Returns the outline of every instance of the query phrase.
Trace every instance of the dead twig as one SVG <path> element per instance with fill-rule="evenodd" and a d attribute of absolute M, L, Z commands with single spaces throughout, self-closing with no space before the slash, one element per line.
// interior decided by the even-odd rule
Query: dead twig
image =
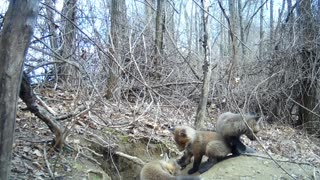
<path fill-rule="evenodd" d="M 35 98 L 40 102 L 38 103 L 44 107 L 44 108 L 48 110 L 48 112 L 49 112 L 54 116 L 56 116 L 57 113 L 51 108 L 37 95 L 35 95 Z"/>
<path fill-rule="evenodd" d="M 50 175 L 52 179 L 55 179 L 54 174 L 51 169 L 50 167 L 50 163 L 48 162 L 46 148 L 46 143 L 44 143 L 43 154 L 46 165 Z"/>
<path fill-rule="evenodd" d="M 84 107 L 86 106 L 81 106 L 77 107 L 74 111 L 74 113 L 66 114 L 67 115 L 62 115 L 56 118 L 57 121 L 62 120 L 69 119 L 67 118 L 77 117 L 83 114 L 89 110 L 91 109 L 89 108 Z"/>
<path fill-rule="evenodd" d="M 158 88 L 166 86 L 172 86 L 183 85 L 198 84 L 202 84 L 203 82 L 196 81 L 193 81 L 189 82 L 175 82 L 163 84 L 151 86 L 149 87 L 154 88 Z"/>
<path fill-rule="evenodd" d="M 138 157 L 129 155 L 119 151 L 116 151 L 115 154 L 117 155 L 125 158 L 128 159 L 137 164 L 142 165 L 146 164 L 144 161 L 139 158 Z"/>
<path fill-rule="evenodd" d="M 87 155 L 82 152 L 82 149 L 85 148 L 79 145 L 77 145 L 77 150 L 74 150 L 74 148 L 71 148 L 75 151 L 77 151 L 77 154 L 75 158 L 75 162 L 77 160 L 79 156 L 81 156 L 88 159 L 89 160 L 99 165 L 100 167 L 101 165 L 101 163 L 97 160 L 94 158 Z M 96 153 L 99 157 L 104 156 L 95 152 L 95 155 Z M 93 150 L 89 152 L 94 152 Z M 87 147 L 86 149 L 88 149 Z"/>

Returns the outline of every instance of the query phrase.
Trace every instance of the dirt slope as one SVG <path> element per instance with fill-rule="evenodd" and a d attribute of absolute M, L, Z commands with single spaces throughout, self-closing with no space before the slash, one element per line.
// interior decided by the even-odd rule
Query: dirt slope
<path fill-rule="evenodd" d="M 253 179 L 257 180 L 274 179 L 293 179 L 288 175 L 277 165 L 270 159 L 252 156 L 238 156 L 240 157 L 230 158 L 217 164 L 208 171 L 200 175 L 204 180 L 219 179 Z M 279 162 L 280 165 L 293 177 L 297 179 L 320 179 L 320 169 L 309 165 L 303 164 L 299 164 L 287 162 Z"/>

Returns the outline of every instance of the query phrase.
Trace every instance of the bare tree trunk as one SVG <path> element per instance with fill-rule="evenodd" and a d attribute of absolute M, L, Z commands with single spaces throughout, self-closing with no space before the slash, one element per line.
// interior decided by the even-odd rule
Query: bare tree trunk
<path fill-rule="evenodd" d="M 274 39 L 278 39 L 279 38 L 279 34 L 281 34 L 280 31 L 281 33 L 281 28 L 282 24 L 281 21 L 283 13 L 285 8 L 285 4 L 286 0 L 283 0 L 282 6 L 281 9 L 280 8 L 278 15 L 279 13 L 278 18 L 275 30 L 274 31 Z M 278 42 L 275 48 L 277 48 L 278 50 L 279 46 L 279 44 Z"/>
<path fill-rule="evenodd" d="M 231 47 L 229 47 L 233 50 L 230 50 L 231 54 L 230 65 L 229 63 L 228 72 L 228 81 L 227 79 L 228 84 L 228 88 L 229 88 L 232 82 L 232 80 L 237 68 L 237 47 L 235 37 L 235 31 L 236 33 L 235 26 L 235 13 L 234 0 L 230 0 L 229 2 L 229 6 L 230 18 L 229 18 L 224 9 L 220 0 L 218 2 L 219 6 L 222 11 L 225 18 L 228 23 L 229 31 L 229 37 L 230 39 L 229 44 L 231 41 Z"/>
<path fill-rule="evenodd" d="M 145 33 L 147 37 L 151 38 L 151 36 L 153 41 L 154 37 L 153 39 L 153 33 L 152 33 L 154 29 L 155 28 L 153 28 L 155 24 L 153 20 L 152 22 L 153 19 L 150 22 L 150 18 L 153 18 L 155 17 L 154 13 L 155 7 L 154 9 L 155 5 L 155 0 L 144 0 L 146 5 L 144 6 L 145 8 L 145 22 L 146 26 L 148 23 L 148 26 L 146 28 L 146 33 Z"/>
<path fill-rule="evenodd" d="M 264 32 L 263 28 L 264 14 L 264 9 L 265 8 L 261 7 L 260 16 L 260 36 L 259 51 L 259 58 L 262 58 L 263 54 L 264 42 L 263 44 Z M 263 0 L 261 0 L 261 4 L 263 4 Z"/>
<path fill-rule="evenodd" d="M 194 38 L 193 37 L 193 33 L 195 32 L 193 27 L 198 25 L 195 24 L 194 22 L 193 24 L 194 20 L 193 20 L 194 18 L 196 23 L 196 19 L 193 15 L 191 15 L 190 20 L 189 30 L 188 37 L 189 35 L 188 40 L 188 44 L 189 50 L 192 50 L 192 46 Z M 192 3 L 191 8 L 191 12 L 193 12 L 194 7 L 194 3 Z M 178 26 L 179 28 L 179 25 Z"/>
<path fill-rule="evenodd" d="M 164 31 L 163 33 L 164 19 L 164 14 L 165 0 L 157 0 L 157 9 L 156 22 L 156 26 L 155 43 L 155 56 L 157 57 L 157 54 L 160 53 L 160 56 L 163 52 L 163 37 Z M 160 58 L 157 58 L 156 67 L 158 65 L 159 65 L 160 62 L 158 62 Z"/>
<path fill-rule="evenodd" d="M 240 38 L 242 42 L 245 42 L 244 33 L 243 25 L 242 6 L 242 0 L 238 0 L 238 11 L 239 17 L 240 33 Z M 242 61 L 242 59 L 243 61 L 246 56 L 246 48 L 244 44 L 241 44 L 242 50 L 241 62 Z"/>
<path fill-rule="evenodd" d="M 229 40 L 230 38 L 229 45 L 229 56 L 231 53 L 232 57 L 234 53 L 233 46 L 235 42 L 235 38 L 233 38 L 233 34 L 236 34 L 236 15 L 235 0 L 231 0 L 227 1 L 229 2 L 229 17 L 230 25 L 230 29 L 232 33 L 229 33 Z"/>
<path fill-rule="evenodd" d="M 200 37 L 200 32 L 199 28 L 200 30 L 199 25 L 200 24 L 199 21 L 198 17 L 199 15 L 199 9 L 197 8 L 195 8 L 195 37 L 196 41 L 195 44 L 195 48 L 197 53 L 200 53 L 199 41 Z"/>
<path fill-rule="evenodd" d="M 165 20 L 162 27 L 163 33 L 164 35 L 166 31 L 165 27 L 167 27 L 167 30 L 172 37 L 175 41 L 176 43 L 176 39 L 175 26 L 176 26 L 174 17 L 175 12 L 173 7 L 171 6 L 175 6 L 174 1 L 172 1 L 172 4 L 169 3 L 165 3 L 166 7 L 165 8 L 165 15 L 164 13 Z M 167 43 L 166 46 L 168 46 L 168 48 L 175 48 L 169 45 L 172 45 Z M 167 39 L 164 39 L 165 43 L 166 42 L 165 40 Z"/>
<path fill-rule="evenodd" d="M 49 31 L 50 39 L 50 47 L 55 51 L 59 50 L 58 49 L 59 44 L 58 41 L 59 37 L 57 33 L 56 32 L 57 27 L 58 29 L 58 25 L 56 25 L 54 18 L 54 14 L 52 9 L 49 7 L 51 7 L 54 8 L 54 2 L 51 0 L 45 0 L 46 6 L 45 7 L 47 18 L 47 23 Z M 55 87 L 57 86 L 58 82 L 58 77 L 59 79 L 57 66 L 55 63 L 54 67 L 55 75 Z M 58 62 L 59 60 L 56 58 L 54 58 L 54 61 Z"/>
<path fill-rule="evenodd" d="M 273 13 L 273 0 L 270 0 L 270 39 L 269 46 L 269 50 L 272 51 L 272 49 L 274 42 L 274 36 L 273 38 L 274 32 L 274 24 L 273 20 L 274 22 Z"/>
<path fill-rule="evenodd" d="M 63 40 L 61 51 L 61 55 L 67 60 L 72 61 L 72 56 L 74 56 L 75 52 L 75 47 L 76 27 L 73 25 L 76 24 L 76 8 L 77 0 L 64 0 L 64 4 L 62 10 L 62 14 L 67 18 L 66 20 L 63 16 L 64 21 L 63 28 L 62 40 Z M 74 66 L 65 63 L 61 65 L 58 69 L 59 78 L 70 87 L 72 87 L 73 83 L 75 83 L 76 79 L 76 70 Z"/>
<path fill-rule="evenodd" d="M 209 29 L 208 13 L 202 11 L 203 31 L 204 34 L 203 39 L 204 59 L 203 71 L 204 75 L 203 84 L 202 88 L 201 93 L 200 101 L 198 105 L 196 118 L 195 123 L 196 128 L 199 129 L 203 128 L 203 124 L 205 120 L 207 117 L 207 112 L 206 108 L 208 97 L 209 91 L 209 87 L 212 71 L 212 67 L 210 45 L 209 35 L 208 32 L 210 32 Z M 202 5 L 203 9 L 209 12 L 209 4 L 208 0 L 201 0 Z"/>
<path fill-rule="evenodd" d="M 319 25 L 320 23 L 320 0 L 318 0 L 317 7 L 317 21 Z M 320 31 L 320 27 L 318 28 L 319 30 L 317 31 Z"/>
<path fill-rule="evenodd" d="M 288 18 L 288 23 L 287 23 L 289 27 L 288 37 L 289 41 L 289 45 L 291 43 L 293 39 L 294 25 L 295 18 L 294 13 L 290 13 L 288 16 L 289 20 Z M 291 0 L 287 0 L 287 12 L 291 12 L 292 8 L 292 2 Z"/>
<path fill-rule="evenodd" d="M 57 50 L 58 48 L 58 36 L 56 32 L 57 26 L 54 19 L 54 15 L 53 10 L 48 7 L 49 6 L 53 8 L 54 6 L 54 4 L 52 0 L 45 0 L 45 2 L 47 6 L 45 6 L 47 18 L 47 24 L 49 29 L 50 41 L 50 45 L 53 50 Z"/>
<path fill-rule="evenodd" d="M 220 51 L 220 56 L 221 60 L 224 58 L 225 54 L 225 47 L 226 43 L 225 38 L 225 29 L 223 25 L 222 24 L 224 24 L 224 18 L 223 14 L 221 14 L 221 18 L 220 20 L 222 23 L 220 26 L 221 35 L 220 38 L 220 49 L 219 47 Z"/>
<path fill-rule="evenodd" d="M 4 26 L 1 32 L 0 41 L 0 64 L 1 62 L 0 71 L 0 125 L 0 179 L 7 180 L 10 176 L 10 170 L 12 147 L 13 142 L 17 103 L 21 79 L 23 63 L 33 33 L 33 29 L 39 8 L 39 1 L 35 0 L 11 0 L 10 4 L 5 16 Z"/>
<path fill-rule="evenodd" d="M 310 133 L 316 133 L 320 134 L 318 130 L 320 125 L 319 118 L 316 122 L 314 115 L 309 111 L 314 111 L 315 106 L 317 101 L 316 96 L 317 78 L 313 79 L 313 69 L 319 69 L 319 63 L 315 56 L 314 56 L 317 46 L 315 41 L 316 37 L 316 30 L 312 13 L 311 0 L 304 0 L 300 2 L 299 9 L 300 17 L 299 22 L 299 29 L 301 33 L 300 36 L 300 42 L 303 46 L 301 50 L 301 57 L 305 64 L 301 67 L 303 71 L 303 77 L 305 77 L 301 84 L 302 88 L 301 87 L 302 92 L 298 92 L 301 94 L 300 101 L 304 107 L 300 107 L 299 114 L 300 120 L 305 130 Z"/>
<path fill-rule="evenodd" d="M 111 3 L 111 37 L 110 41 L 113 47 L 113 53 L 116 61 L 121 65 L 123 61 L 122 54 L 125 54 L 124 50 L 125 48 L 124 44 L 126 32 L 126 26 L 125 26 L 127 21 L 126 12 L 126 7 L 125 0 L 112 0 Z M 115 62 L 111 61 L 110 61 L 108 77 L 107 91 L 105 97 L 108 99 L 114 98 L 119 99 L 120 95 L 120 91 L 116 91 L 116 90 L 118 86 L 120 76 L 120 72 L 119 68 Z"/>

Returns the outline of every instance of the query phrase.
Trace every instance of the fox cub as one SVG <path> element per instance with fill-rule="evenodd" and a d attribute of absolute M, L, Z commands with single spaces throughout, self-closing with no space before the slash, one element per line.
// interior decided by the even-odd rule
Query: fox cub
<path fill-rule="evenodd" d="M 162 160 L 155 160 L 145 164 L 140 173 L 140 180 L 200 180 L 201 178 L 197 176 L 177 176 L 180 172 L 181 167 L 179 166 L 175 160 L 170 160 L 166 154 Z"/>
<path fill-rule="evenodd" d="M 246 114 L 242 116 L 241 114 L 237 114 L 229 112 L 225 112 L 218 117 L 217 126 L 217 132 L 219 132 L 231 145 L 232 152 L 234 155 L 238 155 L 247 152 L 251 153 L 255 151 L 248 147 L 247 147 L 241 142 L 240 137 L 240 136 L 244 134 L 251 140 L 255 140 L 255 135 L 260 129 L 259 121 L 258 121 L 260 117 L 258 116 Z M 250 128 L 251 128 L 251 130 L 247 127 L 243 120 L 245 120 Z"/>
<path fill-rule="evenodd" d="M 188 174 L 192 174 L 198 171 L 202 160 L 203 155 L 208 156 L 208 160 L 211 164 L 211 166 L 218 161 L 226 157 L 231 151 L 231 149 L 229 145 L 220 134 L 216 132 L 206 131 L 198 131 L 188 126 L 178 126 L 170 129 L 173 134 L 174 141 L 175 141 L 179 150 L 182 151 L 184 150 L 184 155 L 178 160 L 178 164 L 184 167 L 189 164 L 193 155 L 194 161 L 193 166 L 188 172 Z"/>

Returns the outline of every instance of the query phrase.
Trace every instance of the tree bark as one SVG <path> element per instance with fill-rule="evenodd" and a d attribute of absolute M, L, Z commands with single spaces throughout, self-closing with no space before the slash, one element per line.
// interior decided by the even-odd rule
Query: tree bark
<path fill-rule="evenodd" d="M 218 3 L 221 10 L 228 24 L 229 30 L 229 37 L 230 39 L 229 44 L 231 41 L 231 47 L 229 47 L 233 50 L 230 50 L 231 54 L 230 65 L 229 63 L 228 72 L 228 81 L 227 79 L 228 85 L 228 90 L 232 82 L 232 80 L 236 70 L 237 64 L 237 47 L 235 37 L 235 31 L 236 33 L 235 26 L 235 12 L 232 11 L 235 11 L 234 2 L 234 0 L 229 1 L 229 8 L 230 18 L 229 18 L 224 9 L 220 0 L 218 2 Z"/>
<path fill-rule="evenodd" d="M 57 33 L 56 32 L 57 27 L 58 29 L 58 25 L 55 23 L 53 10 L 50 7 L 54 8 L 55 3 L 51 0 L 45 0 L 46 5 L 45 7 L 47 19 L 47 25 L 49 30 L 50 40 L 50 47 L 55 51 L 59 50 L 58 49 L 59 43 L 59 37 Z M 55 87 L 57 86 L 58 82 L 58 71 L 57 67 L 58 67 L 55 63 L 53 71 L 55 71 L 55 79 L 54 77 L 55 83 Z M 54 61 L 58 62 L 59 61 L 58 58 L 54 57 Z M 46 81 L 47 80 L 51 78 L 46 77 Z"/>
<path fill-rule="evenodd" d="M 155 15 L 154 10 L 155 10 L 154 6 L 155 8 L 155 0 L 144 0 L 145 6 L 144 5 L 145 13 L 145 18 L 144 16 L 145 20 L 145 25 L 147 25 L 145 32 L 145 36 L 153 40 L 153 33 L 152 33 L 154 29 L 153 28 L 155 24 L 154 20 L 153 22 L 152 20 L 154 19 Z M 152 18 L 152 19 L 150 22 L 150 18 Z"/>
<path fill-rule="evenodd" d="M 164 32 L 163 32 L 164 14 L 164 6 L 165 0 L 157 0 L 157 9 L 156 22 L 156 26 L 155 43 L 156 48 L 155 50 L 155 54 L 161 53 L 160 54 L 160 56 L 163 52 L 163 36 Z M 159 62 L 157 62 L 156 65 L 159 65 Z"/>
<path fill-rule="evenodd" d="M 238 13 L 239 17 L 240 33 L 240 38 L 243 43 L 245 43 L 244 31 L 243 26 L 243 20 L 242 11 L 243 13 L 242 6 L 242 0 L 238 0 Z M 246 56 L 246 48 L 244 44 L 241 44 L 242 50 L 242 55 L 240 61 L 244 60 Z"/>
<path fill-rule="evenodd" d="M 263 54 L 264 42 L 263 44 L 264 32 L 263 28 L 264 14 L 264 9 L 265 8 L 261 7 L 260 14 L 260 36 L 259 51 L 259 58 L 262 58 Z M 261 0 L 261 4 L 263 4 L 263 0 Z"/>
<path fill-rule="evenodd" d="M 317 121 L 313 119 L 314 117 L 313 113 L 309 111 L 314 111 L 316 104 L 317 98 L 316 100 L 317 91 L 316 86 L 317 88 L 317 78 L 313 79 L 314 73 L 312 75 L 313 69 L 319 69 L 319 63 L 315 56 L 316 52 L 315 53 L 317 45 L 315 41 L 316 37 L 316 28 L 314 24 L 314 20 L 313 18 L 311 4 L 311 0 L 304 0 L 300 2 L 299 9 L 300 17 L 299 21 L 300 37 L 300 42 L 302 46 L 301 53 L 301 58 L 304 62 L 303 61 L 304 65 L 301 67 L 303 71 L 303 77 L 305 77 L 302 82 L 300 102 L 304 107 L 300 107 L 299 112 L 299 117 L 302 124 L 305 130 L 310 133 L 318 133 L 319 134 L 318 130 L 320 125 L 319 120 Z"/>
<path fill-rule="evenodd" d="M 210 46 L 209 33 L 207 32 L 211 32 L 209 30 L 208 12 L 202 11 L 202 15 L 203 31 L 204 34 L 203 39 L 204 60 L 203 71 L 204 75 L 203 84 L 202 88 L 201 93 L 200 101 L 198 105 L 196 118 L 195 123 L 196 128 L 199 129 L 203 128 L 203 124 L 205 120 L 207 117 L 207 102 L 209 91 L 209 87 L 212 71 L 212 67 Z M 209 12 L 209 2 L 206 0 L 201 0 L 201 2 L 203 9 Z"/>
<path fill-rule="evenodd" d="M 220 25 L 221 36 L 220 37 L 220 43 L 219 47 L 220 53 L 220 58 L 221 60 L 224 59 L 226 50 L 225 51 L 226 47 L 225 49 L 226 43 L 226 38 L 225 40 L 226 34 L 224 25 L 223 27 L 224 22 L 225 24 L 224 19 L 225 21 L 223 13 L 221 13 L 220 21 L 223 22 Z"/>
<path fill-rule="evenodd" d="M 111 3 L 111 35 L 110 44 L 112 44 L 112 48 L 113 50 L 112 52 L 114 56 L 116 61 L 121 65 L 122 65 L 123 58 L 122 58 L 121 54 L 125 54 L 124 50 L 124 46 L 126 31 L 126 7 L 125 0 L 112 0 Z M 109 66 L 108 78 L 107 91 L 105 96 L 107 100 L 108 99 L 114 98 L 119 99 L 120 95 L 120 91 L 116 91 L 117 88 L 120 75 L 120 71 L 118 65 L 112 61 L 110 61 Z"/>
<path fill-rule="evenodd" d="M 57 36 L 56 29 L 58 28 L 56 23 L 55 23 L 53 10 L 48 7 L 48 6 L 53 7 L 54 7 L 54 4 L 52 0 L 45 0 L 46 6 L 45 7 L 47 19 L 47 23 L 49 31 L 50 39 L 50 45 L 53 50 L 57 50 L 58 48 L 58 34 Z"/>
<path fill-rule="evenodd" d="M 193 39 L 196 39 L 195 44 L 195 51 L 198 53 L 200 53 L 201 46 L 200 45 L 199 40 L 201 36 L 200 33 L 201 35 L 200 27 L 199 27 L 200 25 L 198 17 L 199 17 L 199 9 L 197 8 L 195 8 L 195 20 L 194 22 L 195 26 L 194 24 L 195 31 L 194 29 L 195 33 L 195 38 Z"/>
<path fill-rule="evenodd" d="M 229 51 L 230 50 L 229 54 L 231 54 L 232 60 L 230 60 L 234 63 L 231 63 L 232 65 L 231 71 L 234 71 L 236 66 L 237 66 L 237 50 L 236 41 L 234 36 L 237 32 L 236 27 L 236 11 L 235 0 L 229 0 L 229 10 L 230 26 L 230 30 L 229 37 L 230 41 L 229 42 L 230 44 L 231 42 Z M 231 74 L 233 74 L 232 72 Z"/>
<path fill-rule="evenodd" d="M 294 32 L 293 34 L 294 30 L 294 25 L 295 17 L 294 13 L 290 13 L 290 15 L 288 15 L 288 23 L 287 23 L 289 28 L 288 37 L 289 44 L 291 44 L 291 41 L 292 43 Z M 292 2 L 291 0 L 287 0 L 287 12 L 292 12 Z"/>
<path fill-rule="evenodd" d="M 64 0 L 64 4 L 62 10 L 62 14 L 67 18 L 66 20 L 63 16 L 62 19 L 64 19 L 62 38 L 63 42 L 60 54 L 61 53 L 62 57 L 68 60 L 73 61 L 72 56 L 76 55 L 75 54 L 75 47 L 76 27 L 73 25 L 76 24 L 76 10 L 77 0 Z M 58 77 L 72 87 L 73 85 L 77 80 L 75 67 L 69 64 L 65 63 L 59 67 L 58 73 L 59 75 Z"/>
<path fill-rule="evenodd" d="M 20 86 L 23 63 L 33 33 L 33 29 L 39 8 L 39 0 L 11 0 L 7 12 L 6 11 L 4 26 L 1 33 L 0 40 L 0 85 L 0 143 L 0 179 L 7 180 L 10 176 L 10 170 L 12 147 L 13 142 L 17 103 Z"/>
<path fill-rule="evenodd" d="M 274 39 L 273 34 L 274 36 L 274 24 L 273 20 L 274 22 L 273 13 L 273 0 L 270 0 L 270 39 L 269 46 L 269 50 L 272 51 L 273 47 Z"/>

